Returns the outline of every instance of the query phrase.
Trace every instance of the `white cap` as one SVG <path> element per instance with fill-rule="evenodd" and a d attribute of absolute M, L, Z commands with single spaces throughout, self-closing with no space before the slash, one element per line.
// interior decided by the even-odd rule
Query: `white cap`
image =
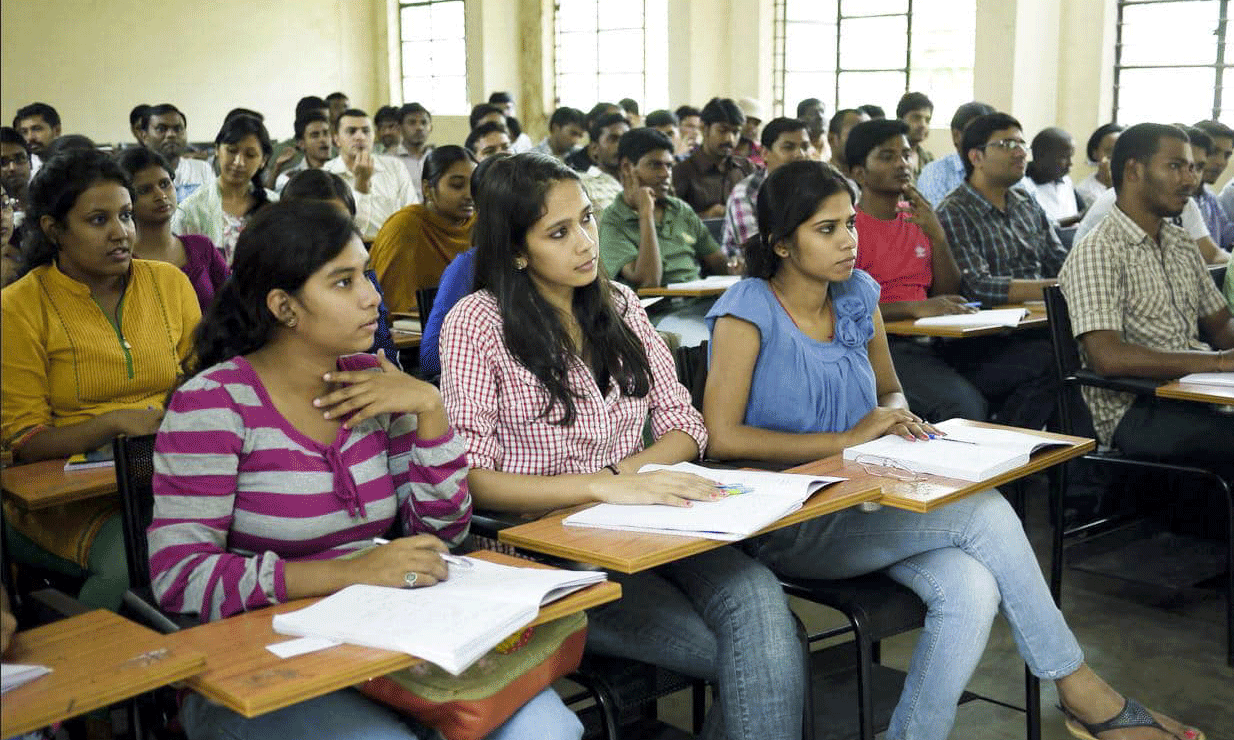
<path fill-rule="evenodd" d="M 755 118 L 761 121 L 765 120 L 762 104 L 757 100 L 750 97 L 742 97 L 735 102 L 737 106 L 747 118 Z"/>

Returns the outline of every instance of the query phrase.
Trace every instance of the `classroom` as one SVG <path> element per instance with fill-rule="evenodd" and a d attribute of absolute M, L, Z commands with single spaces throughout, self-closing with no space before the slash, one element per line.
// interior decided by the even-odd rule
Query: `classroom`
<path fill-rule="evenodd" d="M 3 492 L 3 738 L 788 738 L 1186 738 L 1234 738 L 1234 305 L 1234 103 L 1227 0 L 271 0 L 267 3 L 6 0 L 0 7 L 0 263 L 0 481 Z M 350 615 L 379 603 L 409 609 L 407 635 Z"/>

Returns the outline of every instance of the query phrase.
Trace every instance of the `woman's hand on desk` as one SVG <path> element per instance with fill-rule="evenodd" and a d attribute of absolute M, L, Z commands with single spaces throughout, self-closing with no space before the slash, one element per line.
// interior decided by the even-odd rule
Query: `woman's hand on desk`
<path fill-rule="evenodd" d="M 909 439 L 927 440 L 932 435 L 943 434 L 907 409 L 878 406 L 871 411 L 848 432 L 851 441 L 844 446 L 847 447 L 866 442 L 888 434 L 893 434 Z"/>
<path fill-rule="evenodd" d="M 409 573 L 416 573 L 415 586 L 429 586 L 446 579 L 448 572 L 446 563 L 441 556 L 449 551 L 447 546 L 435 536 L 422 534 L 414 536 L 395 539 L 386 544 L 375 547 L 347 562 L 355 569 L 355 583 L 394 587 L 403 587 L 407 585 L 406 578 Z"/>
<path fill-rule="evenodd" d="M 590 488 L 595 499 L 601 502 L 617 504 L 662 504 L 676 506 L 688 506 L 691 500 L 713 500 L 722 497 L 714 481 L 693 474 L 667 470 L 619 475 L 610 475 L 607 470 L 599 473 Z"/>
<path fill-rule="evenodd" d="M 148 409 L 118 409 L 101 415 L 115 432 L 112 436 L 125 435 L 131 437 L 143 436 L 156 433 L 164 416 L 164 409 L 150 408 Z"/>
<path fill-rule="evenodd" d="M 439 413 L 444 420 L 444 407 L 440 393 L 433 385 L 404 373 L 379 352 L 380 367 L 375 370 L 347 371 L 333 371 L 323 376 L 326 381 L 343 386 L 314 400 L 314 406 L 322 410 L 325 418 L 338 418 L 354 412 L 343 425 L 349 429 L 374 416 L 387 413 L 428 414 Z M 422 436 L 440 436 L 430 432 Z M 425 425 L 422 418 L 421 423 L 422 430 Z"/>

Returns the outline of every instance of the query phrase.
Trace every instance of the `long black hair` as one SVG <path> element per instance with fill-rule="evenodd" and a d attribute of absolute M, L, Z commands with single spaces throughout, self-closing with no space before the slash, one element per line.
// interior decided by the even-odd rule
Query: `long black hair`
<path fill-rule="evenodd" d="M 273 147 L 268 133 L 263 122 L 243 109 L 238 109 L 228 114 L 214 141 L 216 148 L 228 144 L 237 144 L 249 135 L 253 135 L 257 138 L 264 157 L 262 165 L 258 167 L 251 179 L 253 200 L 253 207 L 244 215 L 251 216 L 270 202 L 262 178 L 264 167 L 272 155 Z"/>
<path fill-rule="evenodd" d="M 856 200 L 844 176 L 832 166 L 826 163 L 806 160 L 789 163 L 778 168 L 767 177 L 759 191 L 757 199 L 758 234 L 744 244 L 746 276 L 770 279 L 779 268 L 781 258 L 773 249 L 778 242 L 792 237 L 797 228 L 816 212 L 824 200 L 841 191 Z"/>
<path fill-rule="evenodd" d="M 319 168 L 301 170 L 293 175 L 286 184 L 280 196 L 280 202 L 288 202 L 302 200 L 328 201 L 337 199 L 343 203 L 354 218 L 356 211 L 356 204 L 350 186 L 337 174 Z"/>
<path fill-rule="evenodd" d="M 471 151 L 463 147 L 455 145 L 445 145 L 433 148 L 425 158 L 422 171 L 422 181 L 427 181 L 427 186 L 423 188 L 426 193 L 429 189 L 436 188 L 441 179 L 449 168 L 460 161 L 469 161 L 475 164 L 477 160 Z"/>
<path fill-rule="evenodd" d="M 351 220 L 330 203 L 312 200 L 273 203 L 255 215 L 239 236 L 231 268 L 231 273 L 195 331 L 193 351 L 184 363 L 184 376 L 190 377 L 216 364 L 256 351 L 266 344 L 279 323 L 266 304 L 270 290 L 280 289 L 293 294 L 300 290 L 311 275 L 340 254 L 353 237 L 360 238 Z"/>
<path fill-rule="evenodd" d="M 75 149 L 63 152 L 46 160 L 31 183 L 28 192 L 29 204 L 23 224 L 23 262 L 19 272 L 23 275 L 36 267 L 51 263 L 57 258 L 59 246 L 45 235 L 41 226 L 43 216 L 50 216 L 57 224 L 63 224 L 66 216 L 84 192 L 101 181 L 114 182 L 128 189 L 129 181 L 124 172 L 111 156 L 96 149 Z"/>
<path fill-rule="evenodd" d="M 631 307 L 615 305 L 612 288 L 602 270 L 595 281 L 573 291 L 572 311 L 580 326 L 584 346 L 575 348 L 558 313 L 535 287 L 526 269 L 516 269 L 515 258 L 526 257 L 526 234 L 544 214 L 547 192 L 558 182 L 580 182 L 577 173 L 554 158 L 532 152 L 494 161 L 480 181 L 476 198 L 478 211 L 472 238 L 476 249 L 475 290 L 489 290 L 496 298 L 503 321 L 503 336 L 506 349 L 541 382 L 551 399 L 539 415 L 546 419 L 557 406 L 561 414 L 550 422 L 569 427 L 576 418 L 575 399 L 580 395 L 569 386 L 568 371 L 576 354 L 586 359 L 603 393 L 611 379 L 625 396 L 642 397 L 648 395 L 652 380 L 646 349 L 621 318 Z"/>

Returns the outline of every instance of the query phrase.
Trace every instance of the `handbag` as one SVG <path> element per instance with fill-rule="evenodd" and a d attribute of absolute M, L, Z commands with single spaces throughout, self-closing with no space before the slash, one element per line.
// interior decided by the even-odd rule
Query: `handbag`
<path fill-rule="evenodd" d="M 558 679 L 574 671 L 580 663 L 586 641 L 587 620 L 583 611 L 518 632 L 500 644 L 457 677 L 427 662 L 367 681 L 354 687 L 368 697 L 437 730 L 447 740 L 481 740 L 512 716 L 517 710 Z"/>

